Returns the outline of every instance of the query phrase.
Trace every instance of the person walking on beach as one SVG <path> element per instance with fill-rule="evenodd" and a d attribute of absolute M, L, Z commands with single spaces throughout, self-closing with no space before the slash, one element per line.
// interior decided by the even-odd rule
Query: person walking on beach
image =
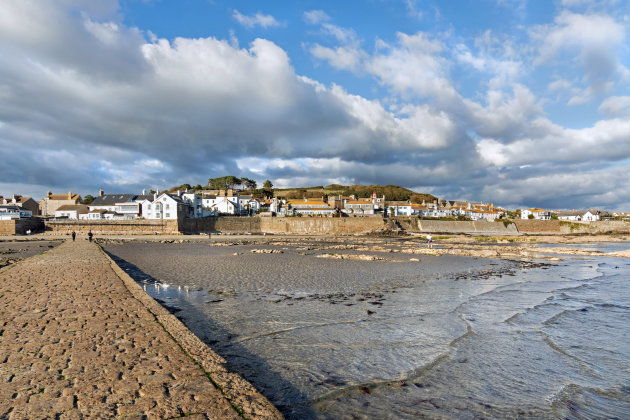
<path fill-rule="evenodd" d="M 93 235 L 91 231 L 91 229 L 88 233 L 88 236 L 89 242 L 92 242 Z"/>
<path fill-rule="evenodd" d="M 427 238 L 427 247 L 430 249 L 432 249 L 432 235 L 430 234 L 428 234 L 426 238 Z"/>
<path fill-rule="evenodd" d="M 76 232 L 74 231 L 73 230 L 71 234 L 73 242 L 75 241 L 76 236 Z"/>

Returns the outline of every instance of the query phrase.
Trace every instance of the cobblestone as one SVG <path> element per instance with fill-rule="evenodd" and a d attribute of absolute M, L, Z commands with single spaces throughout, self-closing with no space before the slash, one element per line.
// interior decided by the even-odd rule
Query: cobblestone
<path fill-rule="evenodd" d="M 56 248 L 0 270 L 0 418 L 18 419 L 29 418 L 56 418 L 67 419 L 120 417 L 157 419 L 190 416 L 194 418 L 241 418 L 241 414 L 248 418 L 281 418 L 277 410 L 248 383 L 238 376 L 225 371 L 223 359 L 206 346 L 174 317 L 147 295 L 94 243 L 79 240 L 65 243 Z"/>

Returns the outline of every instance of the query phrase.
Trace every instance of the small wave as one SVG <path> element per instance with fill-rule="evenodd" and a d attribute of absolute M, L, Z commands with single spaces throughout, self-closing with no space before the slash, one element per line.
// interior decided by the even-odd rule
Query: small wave
<path fill-rule="evenodd" d="M 547 398 L 552 408 L 555 418 L 562 418 L 587 419 L 611 418 L 609 419 L 619 418 L 617 419 L 627 418 L 630 411 L 630 395 L 627 391 L 624 386 L 606 389 L 586 387 L 571 383 L 562 386 L 559 391 L 551 395 Z"/>

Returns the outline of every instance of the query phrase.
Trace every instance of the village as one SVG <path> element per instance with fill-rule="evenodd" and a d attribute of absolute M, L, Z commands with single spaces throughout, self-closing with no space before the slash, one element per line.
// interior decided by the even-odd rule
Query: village
<path fill-rule="evenodd" d="M 489 203 L 436 199 L 431 202 L 413 203 L 409 201 L 393 201 L 373 193 L 371 197 L 359 198 L 354 195 L 337 195 L 314 198 L 255 197 L 247 192 L 227 188 L 218 190 L 192 189 L 146 193 L 145 189 L 139 194 L 128 193 L 114 194 L 105 193 L 101 188 L 96 196 L 85 200 L 77 193 L 54 194 L 50 191 L 37 202 L 34 198 L 16 194 L 6 197 L 0 196 L 0 220 L 12 220 L 39 217 L 48 220 L 103 221 L 143 219 L 150 220 L 176 220 L 222 216 L 299 217 L 381 217 L 414 216 L 422 218 L 443 220 L 494 221 L 508 219 L 558 220 L 584 222 L 603 220 L 630 220 L 630 213 L 602 211 L 598 209 L 550 211 L 545 209 L 529 208 L 510 210 Z"/>

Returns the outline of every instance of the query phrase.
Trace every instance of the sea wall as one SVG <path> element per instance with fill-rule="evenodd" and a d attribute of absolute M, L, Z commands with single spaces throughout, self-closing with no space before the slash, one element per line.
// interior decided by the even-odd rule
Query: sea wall
<path fill-rule="evenodd" d="M 117 234 L 128 235 L 151 234 L 179 234 L 178 220 L 123 220 L 81 221 L 46 221 L 46 231 L 56 233 L 68 233 L 74 231 L 78 234 L 87 234 L 90 230 L 95 234 Z"/>
<path fill-rule="evenodd" d="M 427 233 L 459 234 L 482 235 L 518 235 L 517 226 L 513 223 L 506 225 L 501 221 L 494 222 L 480 221 L 451 221 L 429 220 L 418 220 L 418 225 L 420 232 Z"/>
<path fill-rule="evenodd" d="M 384 227 L 384 221 L 382 217 L 319 218 L 303 217 L 291 217 L 287 218 L 259 218 L 261 231 L 265 233 L 286 234 L 316 235 L 365 234 Z"/>
<path fill-rule="evenodd" d="M 607 221 L 585 222 L 576 222 L 553 220 L 514 220 L 520 234 L 539 235 L 568 234 L 630 234 L 630 223 L 622 221 Z"/>
<path fill-rule="evenodd" d="M 8 220 L 4 220 L 0 221 L 0 235 L 26 235 L 27 230 L 31 230 L 32 233 L 36 233 L 44 231 L 44 224 L 41 218 L 30 218 L 28 219 Z"/>

